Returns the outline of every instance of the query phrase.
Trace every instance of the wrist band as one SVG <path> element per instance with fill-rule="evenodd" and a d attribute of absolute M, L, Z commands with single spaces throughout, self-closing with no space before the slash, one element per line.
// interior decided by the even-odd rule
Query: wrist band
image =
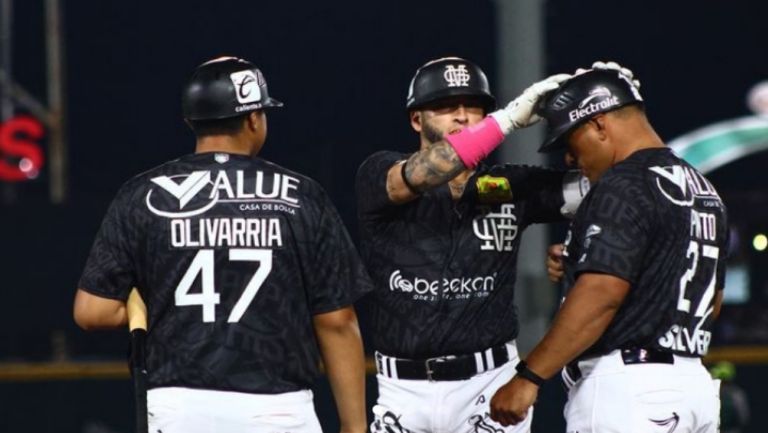
<path fill-rule="evenodd" d="M 538 386 L 541 386 L 546 380 L 528 368 L 526 361 L 521 360 L 516 366 L 517 375 L 533 383 Z"/>
<path fill-rule="evenodd" d="M 401 165 L 401 174 L 403 181 L 406 186 L 412 193 L 416 195 L 420 195 L 422 191 L 420 191 L 413 186 L 408 179 L 406 175 L 406 165 L 408 162 L 407 158 Z"/>
<path fill-rule="evenodd" d="M 445 140 L 452 146 L 459 157 L 467 168 L 472 169 L 476 167 L 478 163 L 494 150 L 504 140 L 504 134 L 496 120 L 492 116 L 488 116 L 477 124 L 467 127 L 456 133 L 446 136 Z"/>

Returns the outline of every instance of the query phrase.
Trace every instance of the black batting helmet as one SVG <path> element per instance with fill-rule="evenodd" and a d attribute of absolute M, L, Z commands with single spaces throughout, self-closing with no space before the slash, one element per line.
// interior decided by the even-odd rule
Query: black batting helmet
<path fill-rule="evenodd" d="M 547 132 L 545 140 L 539 150 L 541 152 L 548 152 L 567 146 L 564 138 L 568 133 L 598 114 L 612 111 L 630 104 L 642 104 L 643 100 L 637 88 L 630 80 L 614 70 L 591 70 L 584 73 L 574 76 L 544 98 L 537 111 L 547 122 Z"/>
<path fill-rule="evenodd" d="M 468 96 L 477 97 L 483 102 L 486 112 L 493 110 L 496 105 L 495 97 L 491 94 L 486 75 L 479 66 L 467 60 L 457 57 L 445 57 L 428 62 L 418 69 L 411 81 L 409 87 L 406 106 L 408 110 L 417 109 L 427 104 L 445 98 L 456 96 Z"/>
<path fill-rule="evenodd" d="M 266 82 L 260 70 L 248 61 L 234 57 L 221 57 L 204 63 L 197 67 L 193 75 L 183 90 L 182 99 L 182 110 L 184 118 L 191 120 L 210 120 L 234 117 L 253 111 L 271 107 L 281 107 L 283 104 L 269 96 Z"/>

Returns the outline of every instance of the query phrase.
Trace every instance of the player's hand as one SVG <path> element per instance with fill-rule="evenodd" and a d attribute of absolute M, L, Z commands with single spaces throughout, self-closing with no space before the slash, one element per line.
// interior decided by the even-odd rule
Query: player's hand
<path fill-rule="evenodd" d="M 591 69 L 596 70 L 612 70 L 618 72 L 628 80 L 638 89 L 640 88 L 641 84 L 639 80 L 634 78 L 634 73 L 629 68 L 623 67 L 617 63 L 612 61 L 605 62 L 599 61 L 595 61 L 592 65 Z M 580 68 L 576 70 L 575 76 L 581 74 L 589 70 L 590 69 L 586 69 Z"/>
<path fill-rule="evenodd" d="M 492 419 L 503 426 L 515 425 L 523 421 L 527 416 L 530 408 L 536 400 L 538 393 L 538 386 L 529 381 L 516 376 L 512 378 L 509 382 L 497 390 L 490 402 L 490 415 Z"/>
<path fill-rule="evenodd" d="M 546 263 L 547 271 L 550 281 L 557 283 L 561 280 L 564 274 L 563 258 L 564 244 L 553 244 L 548 247 Z"/>
<path fill-rule="evenodd" d="M 512 101 L 505 107 L 490 114 L 497 122 L 506 135 L 513 130 L 523 128 L 532 125 L 542 119 L 535 112 L 536 107 L 542 96 L 556 89 L 565 81 L 572 77 L 570 74 L 557 74 L 535 83 L 523 91 L 517 98 Z"/>

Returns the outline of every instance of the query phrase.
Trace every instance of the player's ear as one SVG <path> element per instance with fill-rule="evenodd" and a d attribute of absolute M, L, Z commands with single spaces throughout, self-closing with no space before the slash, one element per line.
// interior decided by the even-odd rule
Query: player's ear
<path fill-rule="evenodd" d="M 422 112 L 417 110 L 409 111 L 409 115 L 412 128 L 417 132 L 421 132 L 422 128 Z"/>
<path fill-rule="evenodd" d="M 589 120 L 589 122 L 593 127 L 595 132 L 600 140 L 604 140 L 607 138 L 606 129 L 606 116 L 603 114 L 598 114 Z"/>
<path fill-rule="evenodd" d="M 255 131 L 262 128 L 263 118 L 263 112 L 259 110 L 248 113 L 246 117 L 245 122 L 245 127 L 252 131 Z"/>

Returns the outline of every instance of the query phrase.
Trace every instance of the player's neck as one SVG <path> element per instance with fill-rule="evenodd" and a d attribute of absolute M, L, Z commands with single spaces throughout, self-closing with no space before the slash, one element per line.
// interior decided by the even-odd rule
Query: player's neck
<path fill-rule="evenodd" d="M 460 173 L 453 179 L 448 182 L 448 185 L 451 192 L 452 198 L 455 200 L 459 200 L 463 194 L 468 180 L 474 172 L 473 170 L 465 170 Z"/>
<path fill-rule="evenodd" d="M 253 144 L 239 136 L 221 135 L 212 135 L 198 138 L 196 144 L 195 153 L 220 152 L 234 154 L 239 154 L 249 156 L 255 153 Z"/>
<path fill-rule="evenodd" d="M 625 137 L 622 141 L 627 144 L 624 146 L 620 146 L 617 155 L 616 162 L 626 159 L 634 153 L 640 150 L 652 148 L 662 148 L 666 146 L 663 141 L 652 127 L 647 122 L 639 125 L 633 130 L 627 131 Z"/>

